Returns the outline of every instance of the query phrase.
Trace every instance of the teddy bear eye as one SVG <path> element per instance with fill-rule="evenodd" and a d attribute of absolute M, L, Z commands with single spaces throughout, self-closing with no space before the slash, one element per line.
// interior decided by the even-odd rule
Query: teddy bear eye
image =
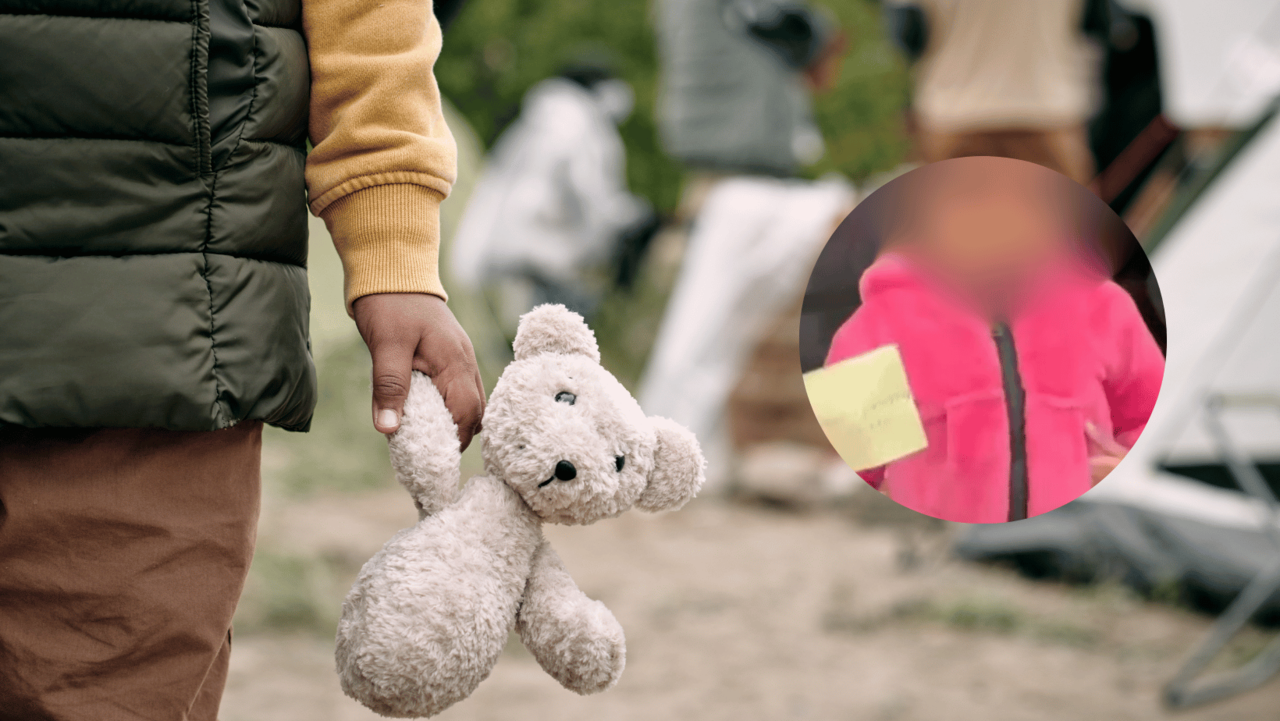
<path fill-rule="evenodd" d="M 574 405 L 577 396 L 567 391 L 561 391 L 555 397 L 555 401 L 566 403 L 570 405 Z"/>
<path fill-rule="evenodd" d="M 617 471 L 619 472 L 623 469 L 625 462 L 625 457 L 621 455 L 615 457 L 615 466 Z"/>

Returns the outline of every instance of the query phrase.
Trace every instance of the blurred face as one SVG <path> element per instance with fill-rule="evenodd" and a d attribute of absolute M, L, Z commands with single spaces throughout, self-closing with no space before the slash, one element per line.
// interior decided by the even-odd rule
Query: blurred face
<path fill-rule="evenodd" d="M 1039 166 L 1009 159 L 979 157 L 950 160 L 914 171 L 924 174 L 905 205 L 914 210 L 914 221 L 903 230 L 922 258 L 950 279 L 970 289 L 992 290 L 1010 286 L 1053 256 L 1068 233 L 1066 206 L 1056 174 Z"/>
<path fill-rule="evenodd" d="M 634 108 L 634 95 L 630 84 L 620 79 L 612 79 L 597 83 L 592 91 L 605 115 L 611 119 L 615 124 L 620 124 L 626 121 Z"/>

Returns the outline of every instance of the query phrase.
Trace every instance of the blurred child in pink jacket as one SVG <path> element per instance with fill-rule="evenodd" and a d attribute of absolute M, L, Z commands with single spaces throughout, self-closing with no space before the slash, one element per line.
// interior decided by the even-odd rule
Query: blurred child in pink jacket
<path fill-rule="evenodd" d="M 1130 296 L 1109 279 L 1103 264 L 1079 242 L 1067 240 L 1074 231 L 1060 176 L 1037 166 L 1006 158 L 960 158 L 924 167 L 899 180 L 898 196 L 883 252 L 860 279 L 862 305 L 836 332 L 827 359 L 827 366 L 889 344 L 898 345 L 928 441 L 928 448 L 860 475 L 898 503 L 929 515 L 957 522 L 988 523 L 1017 520 L 1049 511 L 1079 497 L 1116 465 L 1142 432 L 1155 404 L 1163 375 L 1163 356 Z"/>

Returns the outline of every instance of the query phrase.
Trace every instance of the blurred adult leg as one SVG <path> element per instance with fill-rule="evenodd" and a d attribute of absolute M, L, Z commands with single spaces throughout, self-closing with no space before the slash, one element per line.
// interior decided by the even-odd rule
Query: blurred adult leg
<path fill-rule="evenodd" d="M 141 719 L 215 721 L 229 661 L 231 620 L 252 558 L 260 500 L 261 422 L 246 422 L 226 430 L 202 433 L 127 428 L 84 431 L 10 429 L 0 432 L 0 700 L 0 719 L 35 719 L 117 721 Z"/>

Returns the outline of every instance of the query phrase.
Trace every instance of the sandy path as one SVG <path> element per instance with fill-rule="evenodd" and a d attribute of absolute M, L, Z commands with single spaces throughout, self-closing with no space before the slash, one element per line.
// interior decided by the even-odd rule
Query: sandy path
<path fill-rule="evenodd" d="M 1203 617 L 1138 600 L 1117 589 L 1077 589 L 1027 581 L 1005 571 L 951 561 L 927 547 L 923 562 L 904 570 L 902 527 L 854 523 L 847 513 L 794 514 L 714 501 L 698 501 L 679 513 L 655 517 L 636 513 L 586 528 L 552 528 L 547 532 L 585 592 L 608 603 L 628 633 L 628 666 L 618 687 L 601 695 L 581 698 L 557 686 L 516 642 L 476 694 L 439 717 L 443 719 L 757 719 L 1009 719 L 1152 719 L 1169 717 L 1157 704 L 1159 687 L 1209 622 Z M 372 719 L 377 717 L 342 696 L 331 667 L 331 642 L 322 637 L 247 633 L 237 638 L 223 721 Z M 303 552 L 363 560 L 413 514 L 398 491 L 321 499 L 271 509 L 265 542 Z M 1280 716 L 1279 682 L 1242 697 L 1179 718 L 1253 721 Z M 1245 638 L 1256 646 L 1261 633 Z"/>

